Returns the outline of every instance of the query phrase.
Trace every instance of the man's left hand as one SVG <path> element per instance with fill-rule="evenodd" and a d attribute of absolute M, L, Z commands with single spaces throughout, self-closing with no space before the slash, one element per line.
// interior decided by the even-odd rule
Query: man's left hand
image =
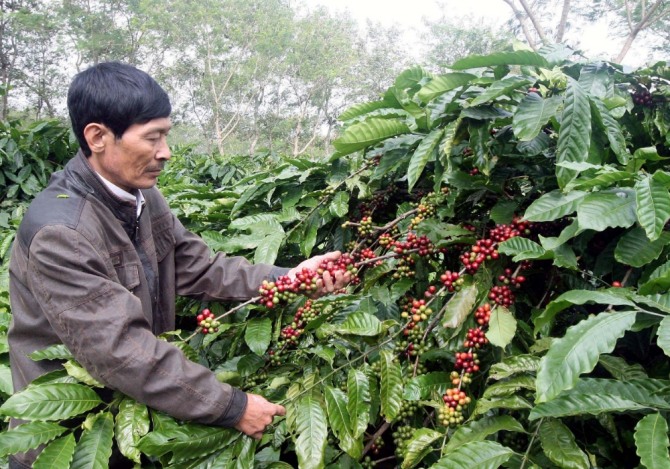
<path fill-rule="evenodd" d="M 313 294 L 314 297 L 319 297 L 336 291 L 346 286 L 352 279 L 351 273 L 347 270 L 335 271 L 333 276 L 327 269 L 317 282 L 317 289 Z M 335 251 L 322 255 L 318 255 L 304 261 L 294 268 L 290 270 L 287 274 L 291 279 L 295 278 L 296 274 L 306 268 L 316 272 L 323 261 L 337 261 L 341 255 L 340 251 Z"/>

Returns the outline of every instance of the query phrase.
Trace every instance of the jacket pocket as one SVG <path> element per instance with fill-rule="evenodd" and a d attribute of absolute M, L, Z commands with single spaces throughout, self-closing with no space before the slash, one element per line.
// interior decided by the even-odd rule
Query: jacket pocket
<path fill-rule="evenodd" d="M 140 278 L 139 265 L 135 263 L 124 263 L 122 253 L 116 253 L 111 256 L 112 263 L 113 265 L 120 283 L 128 290 L 132 290 L 139 286 L 140 282 Z"/>

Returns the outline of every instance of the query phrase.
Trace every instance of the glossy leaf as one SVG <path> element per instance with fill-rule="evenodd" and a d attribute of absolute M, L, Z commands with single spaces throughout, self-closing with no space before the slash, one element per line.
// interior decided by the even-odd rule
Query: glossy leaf
<path fill-rule="evenodd" d="M 670 193 L 667 187 L 648 176 L 644 176 L 636 182 L 635 187 L 637 202 L 637 214 L 640 225 L 643 227 L 649 240 L 653 241 L 659 238 L 663 230 L 665 225 L 670 218 Z"/>
<path fill-rule="evenodd" d="M 397 417 L 402 405 L 402 395 L 403 389 L 400 365 L 394 361 L 394 355 L 390 352 L 385 350 L 380 353 L 380 362 L 381 366 L 380 377 L 380 388 L 381 412 L 387 421 L 392 421 Z"/>
<path fill-rule="evenodd" d="M 588 193 L 580 191 L 571 191 L 566 194 L 556 190 L 543 195 L 534 201 L 526 210 L 523 217 L 527 220 L 532 221 L 553 221 L 575 212 L 580 203 Z"/>
<path fill-rule="evenodd" d="M 664 293 L 670 290 L 670 262 L 666 262 L 653 270 L 646 282 L 640 285 L 637 292 L 642 295 L 645 295 L 657 293 Z"/>
<path fill-rule="evenodd" d="M 495 346 L 503 348 L 510 344 L 515 335 L 517 324 L 516 320 L 508 309 L 500 306 L 495 307 L 491 313 L 488 329 L 485 334 L 490 343 Z"/>
<path fill-rule="evenodd" d="M 448 453 L 430 468 L 434 469 L 461 469 L 466 468 L 489 469 L 497 469 L 510 458 L 514 454 L 512 450 L 492 441 L 485 440 L 483 441 L 470 442 L 457 447 Z"/>
<path fill-rule="evenodd" d="M 410 132 L 409 127 L 404 123 L 399 121 L 375 118 L 354 124 L 346 128 L 340 137 L 333 141 L 333 144 L 341 156 L 349 154 L 376 144 L 388 138 Z"/>
<path fill-rule="evenodd" d="M 115 439 L 121 453 L 127 458 L 139 464 L 141 455 L 137 445 L 140 439 L 149 432 L 150 426 L 148 410 L 146 405 L 137 402 L 129 398 L 123 398 L 119 404 L 119 409 L 116 416 L 115 427 Z"/>
<path fill-rule="evenodd" d="M 476 302 L 478 293 L 476 285 L 469 285 L 456 292 L 449 300 L 447 304 L 442 323 L 444 328 L 458 328 L 472 312 Z"/>
<path fill-rule="evenodd" d="M 617 245 L 614 252 L 614 257 L 618 262 L 635 267 L 641 267 L 653 261 L 659 257 L 664 248 L 670 241 L 670 232 L 663 232 L 660 237 L 654 241 L 650 241 L 642 228 L 634 228 L 622 236 Z"/>
<path fill-rule="evenodd" d="M 657 344 L 663 351 L 666 355 L 670 357 L 670 316 L 664 317 L 659 326 L 657 332 L 658 337 L 657 340 Z"/>
<path fill-rule="evenodd" d="M 376 336 L 382 333 L 384 329 L 381 322 L 377 317 L 371 314 L 360 312 L 349 314 L 343 323 L 333 324 L 323 327 L 325 331 L 348 335 L 365 336 Z"/>
<path fill-rule="evenodd" d="M 61 344 L 57 344 L 48 347 L 44 349 L 29 354 L 29 358 L 35 361 L 46 360 L 69 360 L 74 358 L 70 351 L 69 351 L 65 345 Z"/>
<path fill-rule="evenodd" d="M 33 465 L 33 469 L 60 469 L 70 467 L 76 444 L 74 436 L 70 433 L 53 441 L 48 445 L 44 449 L 37 458 Z"/>
<path fill-rule="evenodd" d="M 540 359 L 539 357 L 532 355 L 513 355 L 506 358 L 501 362 L 493 364 L 490 369 L 489 374 L 490 379 L 498 380 L 507 378 L 520 373 L 535 373 L 539 367 Z"/>
<path fill-rule="evenodd" d="M 545 455 L 555 464 L 559 467 L 569 469 L 588 469 L 590 466 L 587 455 L 580 449 L 576 442 L 573 434 L 568 427 L 558 420 L 554 419 L 544 419 L 540 425 L 539 432 L 540 441 Z"/>
<path fill-rule="evenodd" d="M 419 179 L 427 163 L 433 155 L 434 152 L 441 140 L 444 133 L 444 129 L 437 129 L 425 136 L 411 157 L 407 173 L 408 186 L 408 190 L 412 191 L 412 189 Z"/>
<path fill-rule="evenodd" d="M 635 198 L 633 191 L 623 189 L 618 190 L 608 191 L 593 193 L 586 196 L 577 209 L 577 217 L 580 229 L 592 229 L 596 231 L 603 231 L 608 228 L 619 227 L 626 228 L 632 226 L 637 220 Z"/>
<path fill-rule="evenodd" d="M 529 259 L 544 259 L 551 258 L 552 254 L 547 252 L 541 245 L 529 239 L 517 236 L 506 240 L 500 243 L 497 250 L 502 254 L 512 256 L 514 262 L 518 262 Z"/>
<path fill-rule="evenodd" d="M 296 451 L 300 468 L 309 469 L 319 469 L 324 467 L 325 451 L 327 440 L 328 430 L 326 416 L 321 402 L 313 394 L 307 394 L 300 399 L 297 406 L 295 419 L 297 438 L 295 441 Z"/>
<path fill-rule="evenodd" d="M 458 427 L 452 435 L 444 449 L 444 453 L 451 453 L 458 447 L 471 442 L 486 440 L 491 435 L 495 434 L 500 431 L 516 432 L 525 433 L 524 427 L 514 418 L 508 415 L 499 415 L 497 416 L 487 417 L 477 420 L 471 421 Z"/>
<path fill-rule="evenodd" d="M 362 436 L 367 428 L 370 415 L 370 403 L 371 399 L 369 378 L 362 372 L 353 368 L 348 372 L 347 387 L 347 402 L 348 410 L 352 423 L 351 428 L 353 437 L 358 438 Z"/>
<path fill-rule="evenodd" d="M 657 413 L 645 416 L 636 424 L 634 437 L 636 446 L 636 452 L 640 459 L 641 465 L 648 469 L 670 469 L 670 458 L 668 452 L 668 446 L 670 446 L 670 442 L 668 438 L 668 424 L 665 418 L 661 414 Z"/>
<path fill-rule="evenodd" d="M 50 441 L 64 433 L 68 429 L 52 422 L 33 421 L 24 423 L 12 429 L 0 433 L 0 457 L 27 451 L 37 447 Z"/>
<path fill-rule="evenodd" d="M 413 377 L 409 380 L 405 386 L 403 392 L 403 399 L 410 401 L 416 401 L 427 398 L 436 393 L 441 396 L 448 389 L 453 387 L 452 379 L 449 373 L 445 372 L 430 372 Z"/>
<path fill-rule="evenodd" d="M 617 339 L 633 326 L 636 316 L 635 311 L 623 311 L 621 312 L 607 312 L 589 318 L 569 328 L 566 332 L 565 336 L 555 341 L 541 361 L 537 376 L 537 402 L 541 403 L 553 399 L 564 390 L 572 388 L 578 380 L 580 374 L 591 371 L 597 363 L 600 354 L 611 352 L 616 344 Z"/>
<path fill-rule="evenodd" d="M 245 337 L 245 341 L 251 351 L 260 356 L 264 355 L 272 339 L 272 321 L 268 318 L 252 318 L 246 322 Z"/>
<path fill-rule="evenodd" d="M 59 383 L 55 384 L 47 384 L 29 387 L 22 392 L 12 395 L 0 408 L 0 414 L 16 418 L 52 421 L 65 419 L 79 415 L 94 408 L 102 403 L 98 395 L 90 388 L 81 384 Z"/>
<path fill-rule="evenodd" d="M 595 123 L 601 127 L 605 131 L 610 147 L 616 156 L 618 161 L 623 165 L 627 164 L 630 156 L 626 147 L 626 142 L 624 134 L 618 121 L 614 119 L 603 102 L 597 99 L 591 99 L 591 107 L 593 114 Z"/>
<path fill-rule="evenodd" d="M 446 92 L 468 84 L 472 80 L 476 78 L 476 76 L 471 74 L 458 72 L 444 75 L 440 75 L 434 78 L 420 89 L 416 96 L 425 103 Z"/>
<path fill-rule="evenodd" d="M 357 459 L 361 456 L 363 447 L 362 440 L 353 436 L 351 417 L 348 410 L 348 404 L 346 395 L 342 390 L 328 386 L 324 387 L 324 394 L 330 427 L 335 435 L 340 441 L 340 447 L 353 458 Z"/>
<path fill-rule="evenodd" d="M 540 133 L 549 120 L 554 117 L 561 103 L 560 99 L 553 97 L 545 99 L 536 93 L 528 93 L 519 104 L 513 118 L 513 127 L 515 135 L 520 141 L 525 142 L 532 140 Z"/>
<path fill-rule="evenodd" d="M 525 88 L 531 84 L 532 84 L 531 80 L 525 77 L 515 76 L 510 76 L 491 84 L 488 88 L 478 95 L 470 102 L 470 106 L 477 106 L 492 101 L 501 96 L 507 96 L 511 93 L 521 88 Z"/>
<path fill-rule="evenodd" d="M 432 450 L 432 446 L 434 442 L 445 436 L 443 434 L 434 430 L 426 428 L 421 428 L 415 431 L 407 443 L 405 454 L 401 467 L 403 469 L 408 469 L 414 467 L 422 461 Z"/>
<path fill-rule="evenodd" d="M 556 164 L 570 162 L 575 163 L 584 162 L 588 159 L 591 133 L 591 115 L 588 97 L 575 80 L 568 78 L 568 85 L 565 93 L 564 104 L 561 120 L 561 127 L 557 144 Z M 556 175 L 559 187 L 563 187 L 577 175 L 576 171 L 557 166 Z"/>
<path fill-rule="evenodd" d="M 345 216 L 349 211 L 349 194 L 344 191 L 340 191 L 334 196 L 329 208 L 330 211 L 334 216 L 341 217 Z"/>
<path fill-rule="evenodd" d="M 458 60 L 450 66 L 451 69 L 458 70 L 473 68 L 489 67 L 501 65 L 505 66 L 516 65 L 526 65 L 542 67 L 548 67 L 549 65 L 546 59 L 541 55 L 531 51 L 525 50 L 518 50 L 511 52 L 500 52 L 487 55 L 474 55 Z"/>
<path fill-rule="evenodd" d="M 109 461 L 112 451 L 112 446 L 114 430 L 114 423 L 112 414 L 108 412 L 104 412 L 96 417 L 91 428 L 84 431 L 76 446 L 72 462 L 70 466 L 71 469 L 89 469 L 87 468 L 103 469 L 109 467 Z"/>

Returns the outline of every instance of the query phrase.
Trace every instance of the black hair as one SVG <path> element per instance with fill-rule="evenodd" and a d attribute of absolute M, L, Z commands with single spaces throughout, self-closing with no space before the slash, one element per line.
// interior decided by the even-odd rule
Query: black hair
<path fill-rule="evenodd" d="M 75 76 L 68 91 L 67 104 L 73 130 L 85 155 L 90 157 L 91 151 L 84 137 L 84 128 L 91 123 L 101 123 L 112 131 L 117 139 L 121 138 L 127 129 L 134 124 L 141 124 L 157 118 L 169 117 L 172 110 L 168 95 L 158 83 L 149 75 L 133 66 L 119 62 L 105 62 L 90 67 Z"/>

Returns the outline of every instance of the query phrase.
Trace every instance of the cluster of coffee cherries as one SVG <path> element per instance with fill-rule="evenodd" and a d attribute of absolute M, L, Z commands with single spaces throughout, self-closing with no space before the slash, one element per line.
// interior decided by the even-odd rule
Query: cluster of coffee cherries
<path fill-rule="evenodd" d="M 532 224 L 516 216 L 510 224 L 499 224 L 490 230 L 489 237 L 480 239 L 464 253 L 460 257 L 461 262 L 468 273 L 472 274 L 476 273 L 482 264 L 488 260 L 494 260 L 499 258 L 499 254 L 497 250 L 498 244 L 516 236 L 530 236 Z"/>
<path fill-rule="evenodd" d="M 411 223 L 409 227 L 410 230 L 414 229 L 417 225 L 427 218 L 435 216 L 436 212 L 436 208 L 434 204 L 427 201 L 416 204 L 416 215 L 412 218 Z M 428 195 L 432 197 L 432 193 Z"/>
<path fill-rule="evenodd" d="M 198 314 L 196 318 L 198 327 L 199 327 L 202 334 L 215 333 L 219 331 L 220 322 L 216 319 L 214 314 L 207 308 L 205 308 Z"/>
<path fill-rule="evenodd" d="M 284 348 L 283 345 L 289 346 L 293 346 L 297 344 L 298 339 L 302 334 L 307 324 L 315 319 L 319 316 L 320 312 L 313 304 L 311 300 L 307 300 L 305 304 L 297 309 L 291 324 L 284 327 L 281 332 L 280 336 L 284 343 L 279 345 L 280 348 Z"/>
<path fill-rule="evenodd" d="M 439 409 L 438 414 L 438 418 L 441 424 L 445 426 L 449 426 L 453 427 L 461 424 L 464 420 L 463 411 L 466 406 L 471 402 L 471 398 L 461 389 L 458 387 L 448 389 L 443 396 L 444 406 Z"/>
<path fill-rule="evenodd" d="M 640 87 L 633 93 L 632 98 L 634 103 L 641 106 L 649 107 L 653 106 L 653 97 L 649 90 L 643 87 Z"/>
<path fill-rule="evenodd" d="M 440 276 L 440 280 L 446 289 L 450 292 L 458 291 L 461 287 L 464 282 L 464 280 L 458 272 L 454 272 L 447 270 Z"/>
<path fill-rule="evenodd" d="M 492 309 L 490 303 L 485 303 L 476 309 L 474 316 L 477 327 L 469 328 L 463 343 L 465 351 L 456 352 L 454 368 L 450 375 L 451 382 L 454 387 L 449 389 L 442 397 L 444 406 L 439 409 L 438 418 L 440 423 L 445 426 L 456 426 L 462 423 L 464 419 L 463 414 L 464 409 L 472 401 L 463 388 L 472 381 L 472 375 L 480 370 L 480 363 L 477 351 L 489 342 L 485 335 L 485 330 L 488 326 Z"/>

